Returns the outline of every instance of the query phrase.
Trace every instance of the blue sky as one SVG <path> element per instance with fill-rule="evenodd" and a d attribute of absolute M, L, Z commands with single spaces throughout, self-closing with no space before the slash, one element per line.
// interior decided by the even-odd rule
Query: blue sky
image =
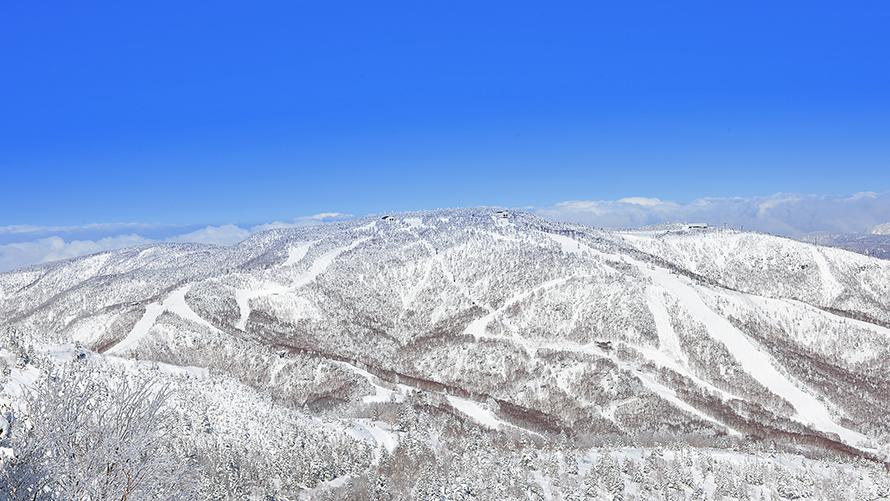
<path fill-rule="evenodd" d="M 95 223 L 147 223 L 179 226 L 234 223 L 247 226 L 332 211 L 351 214 L 492 204 L 548 210 L 568 201 L 613 201 L 628 197 L 650 197 L 685 205 L 703 197 L 759 197 L 782 193 L 846 197 L 862 191 L 886 193 L 890 188 L 890 5 L 885 2 L 227 2 L 6 2 L 0 9 L 0 225 L 74 226 Z"/>

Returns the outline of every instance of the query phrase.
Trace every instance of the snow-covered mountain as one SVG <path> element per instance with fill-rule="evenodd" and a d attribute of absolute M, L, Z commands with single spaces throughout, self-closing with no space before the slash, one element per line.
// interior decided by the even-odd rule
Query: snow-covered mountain
<path fill-rule="evenodd" d="M 849 233 L 831 234 L 820 233 L 800 238 L 800 240 L 843 249 L 882 259 L 890 259 L 890 234 L 880 234 L 872 233 L 868 234 L 860 233 Z"/>
<path fill-rule="evenodd" d="M 232 247 L 163 244 L 116 251 L 0 274 L 0 324 L 8 344 L 0 353 L 9 363 L 6 404 L 13 419 L 16 392 L 50 366 L 88 363 L 91 373 L 105 374 L 108 366 L 123 366 L 129 375 L 147 373 L 176 387 L 185 443 L 215 467 L 237 468 L 240 476 L 204 468 L 203 495 L 238 492 L 246 495 L 422 498 L 427 494 L 501 499 L 532 494 L 563 499 L 620 492 L 631 497 L 669 491 L 682 498 L 809 493 L 844 496 L 881 496 L 890 491 L 884 468 L 890 454 L 890 261 L 767 235 L 695 227 L 612 232 L 550 222 L 526 213 L 487 209 L 396 214 L 322 226 L 269 230 Z M 646 468 L 668 468 L 654 481 L 647 477 Z M 281 465 L 304 465 L 298 474 Z"/>

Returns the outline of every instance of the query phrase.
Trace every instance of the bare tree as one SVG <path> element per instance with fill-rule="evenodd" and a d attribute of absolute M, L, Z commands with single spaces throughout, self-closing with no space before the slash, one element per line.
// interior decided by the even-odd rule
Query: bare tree
<path fill-rule="evenodd" d="M 153 381 L 133 381 L 123 372 L 112 372 L 106 385 L 88 376 L 89 364 L 75 363 L 41 378 L 26 392 L 22 414 L 13 422 L 10 439 L 14 457 L 1 466 L 0 489 L 8 492 L 8 499 L 53 499 L 58 498 L 83 500 L 188 499 L 195 481 L 192 468 L 172 445 L 170 438 L 173 415 L 166 405 L 170 392 Z"/>

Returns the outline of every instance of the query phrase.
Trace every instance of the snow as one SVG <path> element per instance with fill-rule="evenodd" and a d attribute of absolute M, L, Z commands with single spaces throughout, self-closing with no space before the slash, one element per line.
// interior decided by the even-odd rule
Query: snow
<path fill-rule="evenodd" d="M 119 342 L 107 351 L 109 353 L 123 353 L 136 347 L 139 343 L 147 334 L 150 329 L 155 323 L 157 319 L 165 310 L 164 305 L 159 303 L 152 303 L 147 305 L 144 313 L 124 339 Z"/>
<path fill-rule="evenodd" d="M 491 215 L 492 218 L 496 226 L 502 228 L 515 228 L 516 225 L 510 219 L 495 215 Z"/>
<path fill-rule="evenodd" d="M 727 430 L 732 435 L 742 435 L 738 431 L 717 420 L 693 407 L 678 397 L 675 391 L 657 382 L 650 376 L 641 372 L 634 372 L 638 379 L 649 389 L 678 408 L 701 419 L 712 423 Z"/>
<path fill-rule="evenodd" d="M 435 261 L 433 260 L 425 260 L 421 266 L 423 271 L 420 279 L 416 283 L 403 293 L 399 290 L 399 294 L 403 307 L 400 315 L 404 315 L 417 300 L 419 293 L 428 283 Z M 430 252 L 434 253 L 436 251 L 432 248 Z M 422 242 L 428 246 L 429 246 L 428 242 Z"/>
<path fill-rule="evenodd" d="M 612 360 L 617 366 L 631 373 L 636 377 L 649 389 L 679 408 L 702 419 L 716 424 L 734 434 L 739 434 L 725 424 L 699 411 L 679 398 L 674 391 L 657 382 L 650 375 L 644 375 L 639 366 L 622 361 L 611 353 L 598 348 L 594 343 L 583 345 L 576 342 L 563 340 L 555 342 L 536 342 L 535 347 L 542 349 L 590 354 Z M 662 366 L 667 367 L 689 378 L 697 384 L 719 395 L 724 400 L 738 399 L 737 397 L 702 380 L 676 361 L 661 351 L 649 350 L 642 347 L 637 347 L 638 351 L 648 359 Z M 478 337 L 507 340 L 514 342 L 530 353 L 534 351 L 530 347 L 533 342 L 520 336 L 515 331 L 512 338 L 484 335 L 484 328 Z M 609 419 L 614 420 L 614 413 L 618 406 L 627 402 L 622 402 L 618 405 L 607 407 L 602 413 Z"/>
<path fill-rule="evenodd" d="M 317 257 L 308 270 L 292 282 L 290 286 L 291 291 L 297 289 L 313 281 L 326 270 L 340 255 L 353 249 L 362 243 L 369 240 L 371 237 L 364 237 L 348 245 L 331 250 Z"/>
<path fill-rule="evenodd" d="M 354 228 L 354 231 L 360 232 L 373 230 L 376 226 L 377 225 L 377 221 L 371 221 L 371 222 L 361 226 Z"/>
<path fill-rule="evenodd" d="M 813 246 L 812 251 L 813 257 L 819 271 L 822 285 L 823 300 L 827 305 L 831 304 L 832 300 L 842 293 L 844 288 L 837 280 L 831 271 L 829 264 L 820 247 Z"/>
<path fill-rule="evenodd" d="M 540 493 L 545 501 L 549 501 L 553 499 L 552 488 L 550 479 L 542 474 L 539 470 L 534 470 L 532 473 L 532 477 L 536 484 L 540 486 L 542 492 Z"/>
<path fill-rule="evenodd" d="M 387 423 L 365 419 L 356 419 L 351 434 L 357 439 L 373 443 L 391 453 L 395 450 L 398 444 L 398 440 L 389 427 Z"/>
<path fill-rule="evenodd" d="M 615 414 L 619 408 L 633 401 L 638 399 L 640 397 L 633 396 L 624 399 L 611 401 L 606 407 L 602 409 L 601 414 L 603 417 L 609 420 L 618 425 Z"/>
<path fill-rule="evenodd" d="M 119 314 L 108 312 L 106 313 L 97 313 L 88 317 L 75 318 L 73 321 L 66 324 L 66 330 L 71 340 L 87 344 L 91 344 L 100 339 L 109 331 L 114 323 L 119 320 Z"/>
<path fill-rule="evenodd" d="M 588 246 L 582 244 L 576 240 L 563 235 L 551 233 L 544 233 L 547 237 L 558 245 L 563 252 L 570 254 L 580 255 L 591 250 Z"/>
<path fill-rule="evenodd" d="M 764 315 L 780 323 L 782 329 L 796 341 L 818 352 L 822 350 L 824 346 L 837 347 L 837 355 L 852 364 L 877 357 L 890 339 L 890 329 L 882 326 L 838 315 L 797 300 L 772 298 L 734 291 L 724 291 L 719 295 L 701 290 L 713 305 L 719 298 L 724 300 L 721 307 L 724 315 L 731 314 L 741 318 L 753 314 Z M 853 338 L 861 342 L 856 350 L 843 349 L 843 343 L 851 341 Z M 868 333 L 872 336 L 864 341 L 861 333 Z M 840 338 L 841 333 L 846 333 L 846 338 Z M 826 333 L 830 334 L 826 340 Z"/>
<path fill-rule="evenodd" d="M 670 358 L 684 366 L 688 366 L 678 337 L 672 326 L 669 315 L 664 304 L 664 289 L 654 286 L 650 286 L 646 288 L 646 298 L 649 309 L 653 316 L 656 326 L 660 350 Z"/>
<path fill-rule="evenodd" d="M 424 227 L 421 217 L 409 217 L 402 220 L 406 226 L 408 230 L 418 229 Z"/>
<path fill-rule="evenodd" d="M 290 293 L 312 282 L 320 275 L 342 254 L 353 249 L 362 243 L 370 239 L 370 237 L 365 237 L 355 241 L 348 245 L 333 249 L 315 258 L 309 269 L 298 276 L 287 286 L 281 284 L 270 282 L 257 289 L 236 289 L 235 298 L 239 308 L 240 317 L 234 326 L 245 331 L 251 310 L 250 300 L 270 295 Z"/>
<path fill-rule="evenodd" d="M 513 426 L 496 417 L 495 414 L 488 410 L 478 403 L 473 401 L 457 397 L 452 395 L 448 395 L 447 399 L 452 406 L 478 423 L 486 427 L 493 429 L 499 429 L 503 426 Z"/>
<path fill-rule="evenodd" d="M 547 281 L 525 291 L 517 293 L 509 298 L 498 308 L 481 317 L 474 320 L 468 324 L 463 334 L 472 335 L 476 338 L 483 337 L 489 323 L 500 313 L 517 303 L 526 299 L 537 292 L 560 285 L 575 277 L 575 275 L 557 278 Z"/>
<path fill-rule="evenodd" d="M 287 267 L 297 264 L 305 257 L 310 247 L 316 242 L 306 242 L 288 249 L 288 256 L 282 266 Z"/>
<path fill-rule="evenodd" d="M 0 358 L 4 358 L 11 367 L 9 378 L 2 388 L 2 392 L 0 392 L 0 405 L 7 404 L 3 397 L 9 398 L 13 402 L 18 399 L 24 394 L 24 390 L 35 382 L 40 375 L 40 371 L 36 367 L 29 365 L 21 369 L 12 366 L 13 355 L 9 352 L 0 348 Z"/>
<path fill-rule="evenodd" d="M 215 332 L 220 332 L 220 330 L 198 315 L 188 304 L 184 298 L 190 289 L 189 285 L 176 289 L 163 303 L 166 310 L 179 316 L 184 319 L 198 324 L 208 328 Z"/>
<path fill-rule="evenodd" d="M 499 419 L 495 414 L 484 407 L 480 403 L 451 395 L 445 395 L 449 403 L 456 409 L 484 426 L 493 429 L 499 429 L 506 427 L 522 430 L 537 435 L 538 434 Z M 404 401 L 406 394 L 415 390 L 415 388 L 402 384 L 397 385 L 398 391 L 391 390 L 380 385 L 376 376 L 360 368 L 346 362 L 338 361 L 335 363 L 350 370 L 366 379 L 375 389 L 376 394 L 363 397 L 362 402 L 367 403 L 381 403 L 393 400 L 399 402 Z"/>
<path fill-rule="evenodd" d="M 626 263 L 625 256 L 604 252 L 593 248 L 575 239 L 559 234 L 547 232 L 542 232 L 545 237 L 556 243 L 563 252 L 575 255 L 583 255 L 597 260 L 592 263 L 609 266 L 614 268 L 613 263 Z"/>
<path fill-rule="evenodd" d="M 354 477 L 351 475 L 342 475 L 331 480 L 318 483 L 314 488 L 307 488 L 300 493 L 298 499 L 302 501 L 316 499 L 319 493 L 322 493 L 329 489 L 335 489 L 345 485 Z"/>
<path fill-rule="evenodd" d="M 138 368 L 155 370 L 166 375 L 189 378 L 200 379 L 205 379 L 209 377 L 209 371 L 207 368 L 192 366 L 181 366 L 155 361 L 137 360 L 125 358 L 113 355 L 101 355 L 106 360 L 124 367 L 131 370 Z"/>
<path fill-rule="evenodd" d="M 256 289 L 239 289 L 235 291 L 235 299 L 239 309 L 239 320 L 236 322 L 235 327 L 245 331 L 251 310 L 250 305 L 250 300 L 269 295 L 289 292 L 288 288 L 276 283 L 267 283 L 262 288 Z"/>
<path fill-rule="evenodd" d="M 537 436 L 542 436 L 539 434 L 517 426 L 499 419 L 494 413 L 487 409 L 481 404 L 477 402 L 452 395 L 447 395 L 446 397 L 450 405 L 476 422 L 488 428 L 498 430 L 505 428 L 511 428 L 527 432 Z"/>
<path fill-rule="evenodd" d="M 296 323 L 302 320 L 323 320 L 323 314 L 311 299 L 303 296 L 290 294 L 277 294 L 263 297 L 263 307 L 267 313 L 272 314 L 277 318 L 292 323 Z"/>
<path fill-rule="evenodd" d="M 834 422 L 828 409 L 816 397 L 802 389 L 779 371 L 768 354 L 762 351 L 726 319 L 716 313 L 708 307 L 687 279 L 673 275 L 670 271 L 661 268 L 649 269 L 642 266 L 640 269 L 679 301 L 699 321 L 704 323 L 709 334 L 715 339 L 723 343 L 746 372 L 772 392 L 789 402 L 796 409 L 796 419 L 805 424 L 809 423 L 819 430 L 837 434 L 844 442 L 854 446 L 866 440 L 862 434 L 843 427 Z"/>
<path fill-rule="evenodd" d="M 381 403 L 388 402 L 392 400 L 399 402 L 404 401 L 405 394 L 413 390 L 411 387 L 399 384 L 398 387 L 399 391 L 397 392 L 382 386 L 377 382 L 378 378 L 365 370 L 348 363 L 340 361 L 336 361 L 335 363 L 352 371 L 358 375 L 366 379 L 375 389 L 375 394 L 363 397 L 362 401 L 365 403 Z"/>
<path fill-rule="evenodd" d="M 777 370 L 769 355 L 763 352 L 727 320 L 710 309 L 686 279 L 675 276 L 668 270 L 660 268 L 650 268 L 644 263 L 636 262 L 640 270 L 653 280 L 652 296 L 647 298 L 655 316 L 660 340 L 664 339 L 662 346 L 666 347 L 661 353 L 681 354 L 678 341 L 672 328 L 661 298 L 655 295 L 666 291 L 679 300 L 696 319 L 704 323 L 710 335 L 722 342 L 739 362 L 743 369 L 772 392 L 788 401 L 795 408 L 797 420 L 823 431 L 836 434 L 846 443 L 856 446 L 866 440 L 862 434 L 843 427 L 834 422 L 828 409 L 813 395 L 803 390 L 783 374 Z M 540 285 L 530 290 L 513 296 L 500 308 L 471 322 L 464 331 L 477 338 L 486 337 L 487 326 L 499 311 L 529 296 L 534 292 L 566 281 L 569 277 L 563 277 Z M 683 410 L 724 427 L 725 425 L 702 413 L 677 397 L 675 392 L 636 370 L 635 375 L 649 388 Z M 574 346 L 578 343 L 559 342 L 555 344 L 549 343 L 545 346 L 573 351 L 594 352 L 608 358 L 614 358 L 589 346 Z M 664 365 L 679 368 L 678 372 L 689 374 L 674 357 L 656 357 Z M 528 341 L 514 333 L 513 339 L 530 352 Z M 719 391 L 723 398 L 732 398 L 727 392 Z M 717 389 L 708 383 L 708 388 Z"/>
<path fill-rule="evenodd" d="M 73 343 L 66 343 L 62 344 L 49 344 L 39 347 L 45 354 L 56 361 L 67 362 L 74 360 L 77 353 L 77 349 Z"/>
<path fill-rule="evenodd" d="M 225 252 L 207 248 L 193 261 L 180 260 L 177 253 L 155 250 L 139 258 L 113 259 L 98 272 L 108 275 L 78 288 L 80 271 L 97 272 L 92 261 L 69 273 L 67 269 L 24 289 L 33 279 L 0 276 L 6 299 L 0 305 L 40 341 L 99 341 L 126 318 L 132 329 L 104 358 L 159 378 L 170 374 L 213 394 L 227 423 L 227 396 L 212 387 L 253 372 L 271 376 L 273 392 L 282 391 L 298 376 L 306 390 L 331 383 L 327 376 L 311 380 L 314 367 L 346 366 L 332 373 L 361 384 L 362 392 L 348 391 L 349 403 L 322 411 L 342 439 L 352 430 L 384 454 L 401 436 L 369 418 L 395 419 L 394 404 L 419 391 L 439 406 L 449 402 L 458 418 L 496 429 L 516 428 L 512 419 L 482 398 L 469 397 L 507 380 L 521 390 L 508 395 L 516 405 L 574 416 L 599 412 L 633 437 L 639 423 L 625 418 L 630 409 L 672 408 L 685 417 L 725 427 L 722 417 L 700 399 L 693 400 L 681 385 L 714 398 L 762 403 L 761 392 L 739 397 L 720 388 L 719 362 L 687 346 L 677 321 L 689 318 L 740 362 L 731 364 L 792 406 L 769 409 L 824 431 L 843 433 L 842 439 L 853 445 L 861 436 L 841 426 L 864 426 L 851 411 L 846 422 L 843 412 L 867 403 L 855 399 L 836 407 L 807 376 L 793 377 L 808 366 L 787 366 L 779 351 L 798 348 L 813 356 L 812 363 L 836 362 L 851 370 L 877 372 L 889 352 L 890 329 L 818 309 L 832 299 L 837 307 L 885 321 L 890 267 L 867 259 L 761 235 L 697 232 L 684 235 L 640 232 L 622 235 L 536 220 L 526 215 L 491 221 L 486 212 L 466 218 L 456 211 L 453 216 L 405 214 L 387 221 L 364 221 L 298 231 L 276 231 Z M 386 381 L 359 366 L 330 361 L 307 364 L 290 357 L 265 356 L 240 360 L 243 334 L 217 335 L 204 347 L 200 335 L 214 328 L 197 309 L 199 295 L 205 309 L 246 329 L 252 310 L 262 310 L 279 329 L 303 329 L 336 358 L 373 358 L 372 363 L 453 385 L 463 398 Z M 126 360 L 139 348 L 140 358 L 162 358 L 165 341 L 170 349 L 218 349 L 221 356 L 232 355 L 232 367 L 208 370 Z M 371 321 L 397 341 L 379 357 L 364 351 L 390 343 L 356 336 Z M 424 336 L 455 329 L 469 333 L 426 348 Z M 261 415 L 272 402 L 265 393 L 250 400 L 249 410 Z M 39 375 L 28 369 L 12 371 L 16 389 Z M 737 321 L 770 326 L 749 337 Z M 248 265 L 258 256 L 278 256 L 274 266 Z M 52 349 L 52 360 L 69 358 L 75 352 L 63 347 Z M 360 238 L 374 235 L 374 242 L 343 256 Z M 184 320 L 174 323 L 159 321 L 165 310 Z M 754 421 L 772 418 L 755 410 L 744 415 Z M 684 276 L 685 269 L 708 277 L 702 282 Z M 199 366 L 215 358 L 181 358 Z M 610 339 L 612 349 L 601 349 L 593 340 Z M 872 436 L 878 448 L 886 449 L 884 437 Z M 409 232 L 425 224 L 436 231 Z M 656 415 L 651 429 L 665 429 Z M 669 262 L 673 270 L 651 268 Z M 316 413 L 307 407 L 295 414 Z M 473 338 L 498 341 L 473 343 Z"/>
<path fill-rule="evenodd" d="M 490 312 L 494 312 L 493 308 L 473 295 L 471 291 L 461 282 L 458 282 L 450 268 L 446 265 L 442 253 L 434 255 L 436 262 L 439 266 L 439 269 L 445 276 L 449 283 L 453 284 L 458 290 L 462 296 L 474 304 L 476 304 Z"/>
<path fill-rule="evenodd" d="M 185 297 L 190 288 L 190 284 L 174 290 L 162 303 L 152 303 L 147 306 L 143 315 L 123 340 L 119 342 L 106 352 L 110 354 L 118 354 L 134 349 L 156 323 L 158 317 L 166 311 L 174 313 L 182 318 L 199 324 L 215 331 L 220 330 L 196 314 L 186 302 Z"/>
<path fill-rule="evenodd" d="M 732 434 L 738 434 L 738 432 L 721 422 L 703 413 L 679 398 L 675 391 L 657 382 L 651 375 L 643 373 L 639 366 L 624 362 L 610 353 L 598 348 L 595 344 L 582 345 L 567 340 L 554 343 L 541 343 L 539 347 L 555 350 L 591 354 L 612 360 L 616 365 L 634 375 L 651 391 L 688 413 L 726 429 Z M 651 351 L 641 350 L 643 355 L 675 370 L 691 379 L 695 382 L 721 395 L 725 401 L 736 397 L 701 380 L 683 367 L 679 367 L 676 363 L 666 362 L 665 358 L 655 356 Z M 602 414 L 609 419 L 614 421 L 614 414 L 619 406 L 626 404 L 628 400 L 612 403 L 603 410 Z"/>
<path fill-rule="evenodd" d="M 636 348 L 643 357 L 661 367 L 669 369 L 687 378 L 697 385 L 720 397 L 723 401 L 740 400 L 744 399 L 725 390 L 715 386 L 711 383 L 702 379 L 698 376 L 687 366 L 680 363 L 667 355 L 662 351 L 644 347 L 638 347 Z"/>
<path fill-rule="evenodd" d="M 513 243 L 521 243 L 521 240 L 515 236 L 511 236 L 505 235 L 491 231 L 485 230 L 479 230 L 474 232 L 491 238 L 496 241 L 508 242 Z"/>

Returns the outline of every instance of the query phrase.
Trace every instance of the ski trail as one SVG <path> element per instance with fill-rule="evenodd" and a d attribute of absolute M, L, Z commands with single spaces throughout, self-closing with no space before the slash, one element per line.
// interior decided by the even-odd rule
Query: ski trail
<path fill-rule="evenodd" d="M 705 324 L 707 331 L 712 337 L 725 345 L 746 372 L 772 392 L 788 401 L 796 410 L 796 420 L 825 432 L 837 434 L 844 442 L 855 446 L 866 439 L 862 434 L 845 428 L 834 422 L 827 408 L 814 396 L 800 388 L 784 375 L 776 369 L 771 357 L 751 342 L 746 335 L 737 329 L 726 319 L 709 308 L 690 284 L 684 279 L 673 275 L 666 269 L 650 269 L 643 266 L 639 268 L 655 282 L 680 301 L 693 317 Z"/>
<path fill-rule="evenodd" d="M 451 281 L 451 282 L 464 297 L 474 304 L 485 309 L 490 313 L 495 310 L 490 305 L 486 304 L 474 297 L 466 287 L 462 283 L 458 283 L 453 273 L 446 265 L 444 261 L 443 255 L 435 252 L 435 248 L 430 243 L 424 242 L 434 252 L 436 261 L 439 266 L 440 271 L 445 275 L 446 279 Z"/>
<path fill-rule="evenodd" d="M 485 427 L 496 430 L 504 428 L 511 428 L 519 430 L 541 437 L 543 436 L 536 432 L 515 425 L 499 419 L 494 413 L 475 401 L 462 398 L 451 395 L 447 395 L 446 397 L 450 405 L 454 408 L 470 418 L 477 423 Z"/>
<path fill-rule="evenodd" d="M 269 283 L 259 289 L 239 289 L 235 291 L 235 299 L 239 309 L 240 317 L 234 326 L 242 331 L 246 329 L 251 310 L 250 301 L 256 298 L 292 292 L 312 282 L 320 275 L 342 254 L 353 249 L 362 243 L 370 239 L 372 237 L 365 237 L 355 241 L 348 245 L 333 249 L 315 258 L 310 268 L 297 277 L 291 284 L 286 286 L 278 283 Z"/>
<path fill-rule="evenodd" d="M 604 252 L 593 248 L 577 239 L 572 238 L 564 235 L 546 232 L 540 232 L 547 238 L 557 245 L 562 252 L 569 254 L 599 258 L 601 261 L 595 261 L 596 264 L 614 269 L 614 263 L 626 263 L 625 256 Z"/>
<path fill-rule="evenodd" d="M 653 316 L 659 341 L 659 349 L 668 357 L 683 366 L 688 368 L 688 363 L 681 347 L 679 339 L 671 324 L 670 317 L 664 302 L 664 292 L 662 288 L 653 286 L 646 287 L 646 298 L 649 309 Z"/>
<path fill-rule="evenodd" d="M 725 429 L 732 435 L 741 436 L 740 432 L 698 410 L 678 397 L 675 391 L 659 383 L 653 378 L 646 374 L 639 372 L 634 373 L 643 384 L 648 389 L 683 411 Z"/>
<path fill-rule="evenodd" d="M 563 235 L 544 232 L 543 234 L 549 239 L 558 245 L 563 252 L 570 254 L 581 255 L 592 250 L 586 245 L 575 239 Z"/>
<path fill-rule="evenodd" d="M 536 292 L 560 285 L 573 278 L 582 276 L 584 275 L 571 275 L 550 280 L 525 291 L 515 294 L 509 298 L 498 308 L 489 312 L 489 313 L 470 322 L 464 330 L 464 334 L 471 335 L 476 339 L 484 337 L 487 327 L 495 317 L 506 309 L 528 298 Z"/>
<path fill-rule="evenodd" d="M 333 363 L 350 370 L 365 379 L 375 390 L 375 395 L 367 395 L 362 398 L 363 403 L 379 403 L 388 402 L 391 400 L 398 402 L 404 401 L 407 394 L 414 390 L 412 387 L 401 384 L 396 384 L 396 390 L 388 389 L 377 382 L 381 380 L 376 376 L 367 371 L 349 363 L 342 361 L 333 361 Z"/>
<path fill-rule="evenodd" d="M 722 399 L 726 401 L 740 398 L 696 376 L 689 368 L 688 358 L 681 346 L 679 338 L 672 326 L 669 313 L 665 307 L 664 289 L 656 285 L 650 285 L 646 290 L 647 304 L 654 318 L 659 342 L 658 350 L 644 347 L 636 348 L 643 356 L 660 366 L 667 368 L 689 379 L 697 385 L 720 395 Z"/>
<path fill-rule="evenodd" d="M 198 315 L 188 304 L 184 298 L 192 286 L 188 285 L 175 290 L 163 303 L 167 310 L 178 315 L 182 318 L 193 322 L 208 328 L 216 332 L 222 331 L 203 318 Z"/>
<path fill-rule="evenodd" d="M 195 313 L 187 303 L 185 297 L 191 286 L 187 285 L 175 290 L 160 303 L 156 302 L 147 305 L 144 313 L 125 338 L 106 351 L 107 354 L 118 354 L 136 347 L 156 322 L 158 317 L 166 311 L 176 314 L 182 318 L 199 324 L 220 333 L 220 330 Z"/>
<path fill-rule="evenodd" d="M 349 433 L 354 437 L 360 440 L 373 443 L 378 447 L 385 448 L 387 452 L 391 454 L 395 450 L 398 445 L 398 439 L 386 423 L 378 421 L 374 421 L 359 418 L 354 421 L 354 427 Z"/>
<path fill-rule="evenodd" d="M 434 258 L 435 256 L 435 251 L 429 243 L 424 240 L 418 244 L 428 249 L 432 249 L 430 258 L 425 260 L 423 266 L 423 275 L 417 282 L 408 289 L 407 293 L 403 294 L 399 291 L 400 300 L 402 304 L 397 323 L 401 323 L 405 315 L 417 300 L 417 298 L 429 280 L 436 262 Z"/>
<path fill-rule="evenodd" d="M 352 229 L 352 231 L 358 232 L 369 231 L 376 229 L 377 221 L 372 221 L 362 226 L 360 226 Z"/>
<path fill-rule="evenodd" d="M 400 402 L 404 401 L 407 395 L 414 391 L 443 395 L 455 409 L 469 417 L 476 422 L 488 428 L 495 429 L 510 428 L 523 431 L 541 437 L 542 435 L 531 430 L 521 427 L 498 418 L 496 414 L 486 408 L 479 402 L 440 392 L 433 392 L 399 383 L 395 384 L 396 391 L 382 386 L 377 382 L 382 380 L 369 372 L 347 362 L 339 361 L 332 362 L 350 370 L 367 380 L 375 388 L 375 394 L 362 397 L 363 403 L 376 403 L 394 401 Z"/>
<path fill-rule="evenodd" d="M 619 368 L 635 376 L 648 389 L 684 411 L 716 424 L 725 429 L 731 434 L 738 435 L 738 431 L 723 423 L 705 414 L 678 397 L 675 391 L 659 383 L 650 375 L 644 375 L 640 367 L 631 363 L 625 362 L 592 344 L 583 345 L 579 343 L 570 341 L 537 343 L 537 348 L 558 351 L 581 353 L 611 360 Z M 660 365 L 667 367 L 688 378 L 700 387 L 706 388 L 720 395 L 724 401 L 740 398 L 714 386 L 707 382 L 702 380 L 672 360 L 668 359 L 662 352 L 653 350 L 642 350 L 641 354 L 648 359 Z M 514 338 L 484 334 L 483 338 L 511 341 L 526 349 L 529 341 L 525 339 L 518 341 Z M 614 409 L 607 408 L 604 412 L 611 415 L 610 419 L 614 420 Z M 628 402 L 624 401 L 618 404 L 618 406 Z"/>
<path fill-rule="evenodd" d="M 601 410 L 601 415 L 606 419 L 610 421 L 623 431 L 625 431 L 618 422 L 616 416 L 617 410 L 621 407 L 639 398 L 637 395 L 611 402 Z"/>
<path fill-rule="evenodd" d="M 250 305 L 250 301 L 257 298 L 276 294 L 288 292 L 288 288 L 279 284 L 270 283 L 261 289 L 240 289 L 235 291 L 235 299 L 238 306 L 240 316 L 238 320 L 234 326 L 242 331 L 246 329 L 246 325 L 251 311 Z"/>
<path fill-rule="evenodd" d="M 768 388 L 794 405 L 800 421 L 806 423 L 802 416 L 806 416 L 815 423 L 814 427 L 837 434 L 844 440 L 855 444 L 866 438 L 860 434 L 844 428 L 833 422 L 827 409 L 814 397 L 798 388 L 775 369 L 769 356 L 761 352 L 726 320 L 709 309 L 693 289 L 664 269 L 650 270 L 647 264 L 637 260 L 603 253 L 563 235 L 545 234 L 566 253 L 586 255 L 607 260 L 606 265 L 611 260 L 635 265 L 655 283 L 646 290 L 647 303 L 655 320 L 659 341 L 659 350 L 644 350 L 640 353 L 658 364 L 690 378 L 693 382 L 716 392 L 725 400 L 737 397 L 697 378 L 690 372 L 677 335 L 672 326 L 664 301 L 665 292 L 694 305 L 699 305 L 691 313 L 709 326 L 709 331 L 717 331 L 716 337 L 724 343 L 737 357 L 746 359 L 745 369 Z M 635 366 L 626 364 L 590 346 L 566 346 L 571 343 L 562 342 L 554 345 L 550 343 L 537 344 L 542 347 L 588 352 L 611 359 L 624 369 L 632 371 L 645 386 L 684 411 L 726 429 L 733 434 L 739 434 L 736 430 L 698 410 L 678 397 L 674 391 L 640 372 Z M 568 276 L 549 281 L 509 298 L 502 306 L 471 322 L 463 332 L 478 338 L 512 339 L 529 353 L 531 341 L 514 332 L 512 338 L 487 334 L 487 326 L 505 309 L 527 298 L 536 292 L 565 282 L 575 276 Z M 764 365 L 769 369 L 758 372 L 758 367 Z"/>
<path fill-rule="evenodd" d="M 282 265 L 284 267 L 292 266 L 299 263 L 306 255 L 311 246 L 318 241 L 312 241 L 310 242 L 305 242 L 293 247 L 288 250 L 288 256 L 286 260 Z"/>
<path fill-rule="evenodd" d="M 317 257 L 308 270 L 294 281 L 288 289 L 295 290 L 313 281 L 327 269 L 340 255 L 353 249 L 362 243 L 370 239 L 370 237 L 365 237 L 345 246 L 336 248 Z"/>
<path fill-rule="evenodd" d="M 145 337 L 149 330 L 155 323 L 157 319 L 165 310 L 164 306 L 159 303 L 152 303 L 147 305 L 144 313 L 124 339 L 119 342 L 107 351 L 107 353 L 120 353 L 133 348 Z"/>
<path fill-rule="evenodd" d="M 819 247 L 812 246 L 812 255 L 820 274 L 821 286 L 823 300 L 826 305 L 830 305 L 835 298 L 842 293 L 844 288 L 837 280 L 831 271 L 830 266 L 822 251 Z"/>
<path fill-rule="evenodd" d="M 702 379 L 694 374 L 688 367 L 681 364 L 661 351 L 643 347 L 634 347 L 643 357 L 661 367 L 669 369 L 682 376 L 686 377 L 696 385 L 718 395 L 724 402 L 734 400 L 744 400 L 744 399 L 723 389 L 716 386 L 709 382 Z"/>

